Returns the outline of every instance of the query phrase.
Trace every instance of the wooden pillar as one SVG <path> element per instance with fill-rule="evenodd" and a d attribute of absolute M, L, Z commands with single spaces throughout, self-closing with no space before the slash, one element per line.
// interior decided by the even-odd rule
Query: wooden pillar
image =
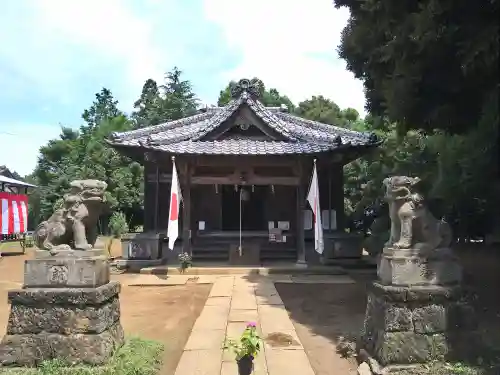
<path fill-rule="evenodd" d="M 343 165 L 339 163 L 336 167 L 335 173 L 336 175 L 334 188 L 333 193 L 336 199 L 334 204 L 337 214 L 337 230 L 343 231 L 345 227 L 345 214 L 344 209 L 345 211 L 344 202 L 344 180 Z"/>
<path fill-rule="evenodd" d="M 160 195 L 159 186 L 159 172 L 158 161 L 156 161 L 155 166 L 155 207 L 154 228 L 156 233 L 160 232 L 159 231 L 158 227 L 159 217 L 159 193 Z"/>
<path fill-rule="evenodd" d="M 155 169 L 155 165 L 150 154 L 149 153 L 146 159 L 145 157 L 144 166 L 144 232 L 152 231 L 156 231 L 156 222 L 155 215 L 157 215 L 157 209 L 155 201 L 155 197 L 156 193 L 155 188 L 155 179 L 154 177 L 156 173 Z"/>
<path fill-rule="evenodd" d="M 183 230 L 182 237 L 183 251 L 191 255 L 192 254 L 191 250 L 191 169 L 187 160 L 183 164 L 183 168 L 184 174 L 183 178 L 184 182 L 184 189 L 182 190 L 183 202 Z"/>
<path fill-rule="evenodd" d="M 332 205 L 332 165 L 328 164 L 327 172 L 328 176 L 328 208 L 327 206 L 328 212 L 328 224 L 329 222 L 328 229 L 328 234 L 332 232 L 331 212 L 333 208 Z"/>
<path fill-rule="evenodd" d="M 304 219 L 305 201 L 305 190 L 303 182 L 303 170 L 301 161 L 299 161 L 298 166 L 299 183 L 296 189 L 296 214 L 297 214 L 296 231 L 297 260 L 297 265 L 306 265 L 305 244 Z"/>

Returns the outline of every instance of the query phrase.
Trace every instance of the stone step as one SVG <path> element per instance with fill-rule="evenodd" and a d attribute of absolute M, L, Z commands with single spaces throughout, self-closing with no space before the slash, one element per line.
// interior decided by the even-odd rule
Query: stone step
<path fill-rule="evenodd" d="M 290 261 L 295 260 L 297 259 L 297 255 L 294 253 L 279 253 L 276 252 L 272 253 L 268 253 L 262 254 L 261 252 L 260 259 L 263 261 L 272 261 L 281 260 L 286 261 L 286 260 Z"/>
<path fill-rule="evenodd" d="M 199 264 L 197 266 L 188 268 L 185 272 L 186 275 L 271 275 L 275 274 L 326 275 L 345 275 L 346 273 L 342 268 L 334 266 L 312 266 L 304 267 L 293 264 L 270 266 L 251 266 L 245 267 L 223 266 L 216 266 L 214 263 L 203 266 Z M 154 267 L 145 267 L 140 270 L 140 274 L 174 275 L 180 273 L 178 267 L 160 266 Z"/>

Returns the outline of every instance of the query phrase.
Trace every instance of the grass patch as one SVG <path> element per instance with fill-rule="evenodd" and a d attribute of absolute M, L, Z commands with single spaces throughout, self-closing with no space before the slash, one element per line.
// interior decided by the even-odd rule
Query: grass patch
<path fill-rule="evenodd" d="M 500 351 L 498 346 L 488 345 L 482 344 L 477 352 L 471 357 L 469 361 L 457 361 L 442 363 L 444 362 L 435 362 L 410 369 L 401 370 L 395 373 L 395 375 L 500 375 Z"/>
<path fill-rule="evenodd" d="M 163 345 L 153 341 L 145 340 L 138 338 L 129 338 L 122 347 L 115 354 L 107 365 L 103 366 L 68 366 L 64 361 L 58 360 L 54 360 L 43 362 L 38 368 L 5 368 L 0 370 L 0 374 L 5 375 L 154 375 L 158 373 L 161 365 L 161 358 L 163 350 Z"/>
<path fill-rule="evenodd" d="M 497 375 L 500 368 L 499 367 L 493 368 L 480 368 L 461 363 L 453 363 L 451 364 L 440 364 L 424 366 L 418 368 L 398 371 L 393 374 L 397 375 Z"/>
<path fill-rule="evenodd" d="M 448 363 L 434 363 L 410 369 L 402 370 L 394 373 L 398 375 L 496 375 L 500 374 L 500 362 L 498 360 L 494 362 L 478 364 L 468 364 L 460 362 Z"/>

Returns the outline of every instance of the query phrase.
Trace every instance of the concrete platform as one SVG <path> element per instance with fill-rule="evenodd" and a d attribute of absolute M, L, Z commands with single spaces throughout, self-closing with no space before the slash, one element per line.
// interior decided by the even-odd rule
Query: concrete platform
<path fill-rule="evenodd" d="M 211 266 L 201 267 L 193 267 L 186 270 L 184 275 L 260 275 L 264 276 L 273 275 L 294 275 L 298 274 L 305 275 L 344 275 L 348 273 L 342 267 L 334 266 L 309 266 L 305 267 L 301 266 L 289 265 L 285 266 L 280 265 L 278 266 L 267 266 L 263 267 L 255 266 L 243 267 L 225 266 L 209 267 Z M 169 275 L 180 275 L 179 268 L 170 266 L 154 266 L 152 267 L 145 267 L 140 269 L 140 274 Z"/>
<path fill-rule="evenodd" d="M 149 287 L 172 286 L 179 286 L 187 284 L 216 284 L 211 291 L 210 297 L 218 297 L 220 303 L 225 303 L 228 301 L 223 301 L 231 296 L 231 291 L 219 286 L 224 284 L 220 284 L 219 280 L 231 277 L 235 277 L 246 278 L 248 282 L 258 289 L 256 285 L 273 283 L 318 284 L 351 284 L 356 283 L 354 279 L 347 275 L 268 275 L 251 275 L 249 278 L 244 275 L 168 275 L 140 274 L 130 274 L 120 278 L 121 284 L 126 286 Z M 268 304 L 283 304 L 279 296 L 265 296 Z M 257 292 L 257 299 L 262 298 Z M 216 300 L 209 300 L 208 304 Z"/>
<path fill-rule="evenodd" d="M 134 272 L 138 272 L 146 267 L 151 267 L 160 266 L 164 260 L 161 259 L 145 260 L 127 259 L 116 259 L 115 262 L 116 267 L 120 269 L 120 268 L 124 269 L 126 268 L 130 271 Z"/>

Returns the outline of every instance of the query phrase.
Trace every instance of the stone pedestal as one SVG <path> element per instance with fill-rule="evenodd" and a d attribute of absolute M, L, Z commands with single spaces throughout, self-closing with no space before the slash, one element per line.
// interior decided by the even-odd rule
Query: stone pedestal
<path fill-rule="evenodd" d="M 106 363 L 112 355 L 124 342 L 124 335 L 120 320 L 120 308 L 119 301 L 120 283 L 109 281 L 109 265 L 105 257 L 81 258 L 46 257 L 25 261 L 24 289 L 9 291 L 8 297 L 11 308 L 6 334 L 0 345 L 0 361 L 1 365 L 22 366 L 36 366 L 42 361 L 57 358 L 75 364 L 101 365 Z"/>
<path fill-rule="evenodd" d="M 363 250 L 362 244 L 364 239 L 363 235 L 358 233 L 347 233 L 339 231 L 338 232 L 328 233 L 324 233 L 324 250 L 322 260 L 322 264 L 328 265 L 330 264 L 334 264 L 339 260 L 357 260 L 361 259 Z"/>
<path fill-rule="evenodd" d="M 462 281 L 462 270 L 458 260 L 450 248 L 435 249 L 431 251 L 427 251 L 418 249 L 397 249 L 385 247 L 381 256 L 377 273 L 381 283 L 391 285 L 453 285 Z"/>
<path fill-rule="evenodd" d="M 100 256 L 107 257 L 107 251 L 103 248 L 95 248 L 88 250 L 59 250 L 53 253 L 47 250 L 35 250 L 34 255 L 35 253 L 35 259 L 52 258 L 56 257 L 59 258 L 91 258 Z"/>
<path fill-rule="evenodd" d="M 140 269 L 144 267 L 161 265 L 163 262 L 163 240 L 165 237 L 163 234 L 154 232 L 146 232 L 144 233 L 129 233 L 123 236 L 121 241 L 122 245 L 122 259 L 117 260 L 117 266 L 121 268 L 128 268 L 132 270 Z M 170 253 L 170 250 L 166 250 Z"/>
<path fill-rule="evenodd" d="M 476 325 L 472 308 L 461 299 L 462 291 L 459 286 L 452 287 L 432 286 L 398 287 L 373 283 L 368 295 L 368 301 L 362 338 L 363 347 L 377 360 L 384 366 L 423 363 L 435 360 L 443 360 L 453 356 L 461 357 L 474 342 Z"/>
<path fill-rule="evenodd" d="M 465 301 L 460 281 L 461 277 L 460 267 L 449 249 L 439 250 L 427 257 L 415 250 L 399 250 L 386 248 L 382 254 L 379 270 L 379 281 L 373 283 L 368 292 L 368 301 L 363 331 L 361 337 L 361 346 L 383 366 L 415 364 L 452 358 L 462 358 L 477 343 L 476 324 L 473 308 Z"/>

